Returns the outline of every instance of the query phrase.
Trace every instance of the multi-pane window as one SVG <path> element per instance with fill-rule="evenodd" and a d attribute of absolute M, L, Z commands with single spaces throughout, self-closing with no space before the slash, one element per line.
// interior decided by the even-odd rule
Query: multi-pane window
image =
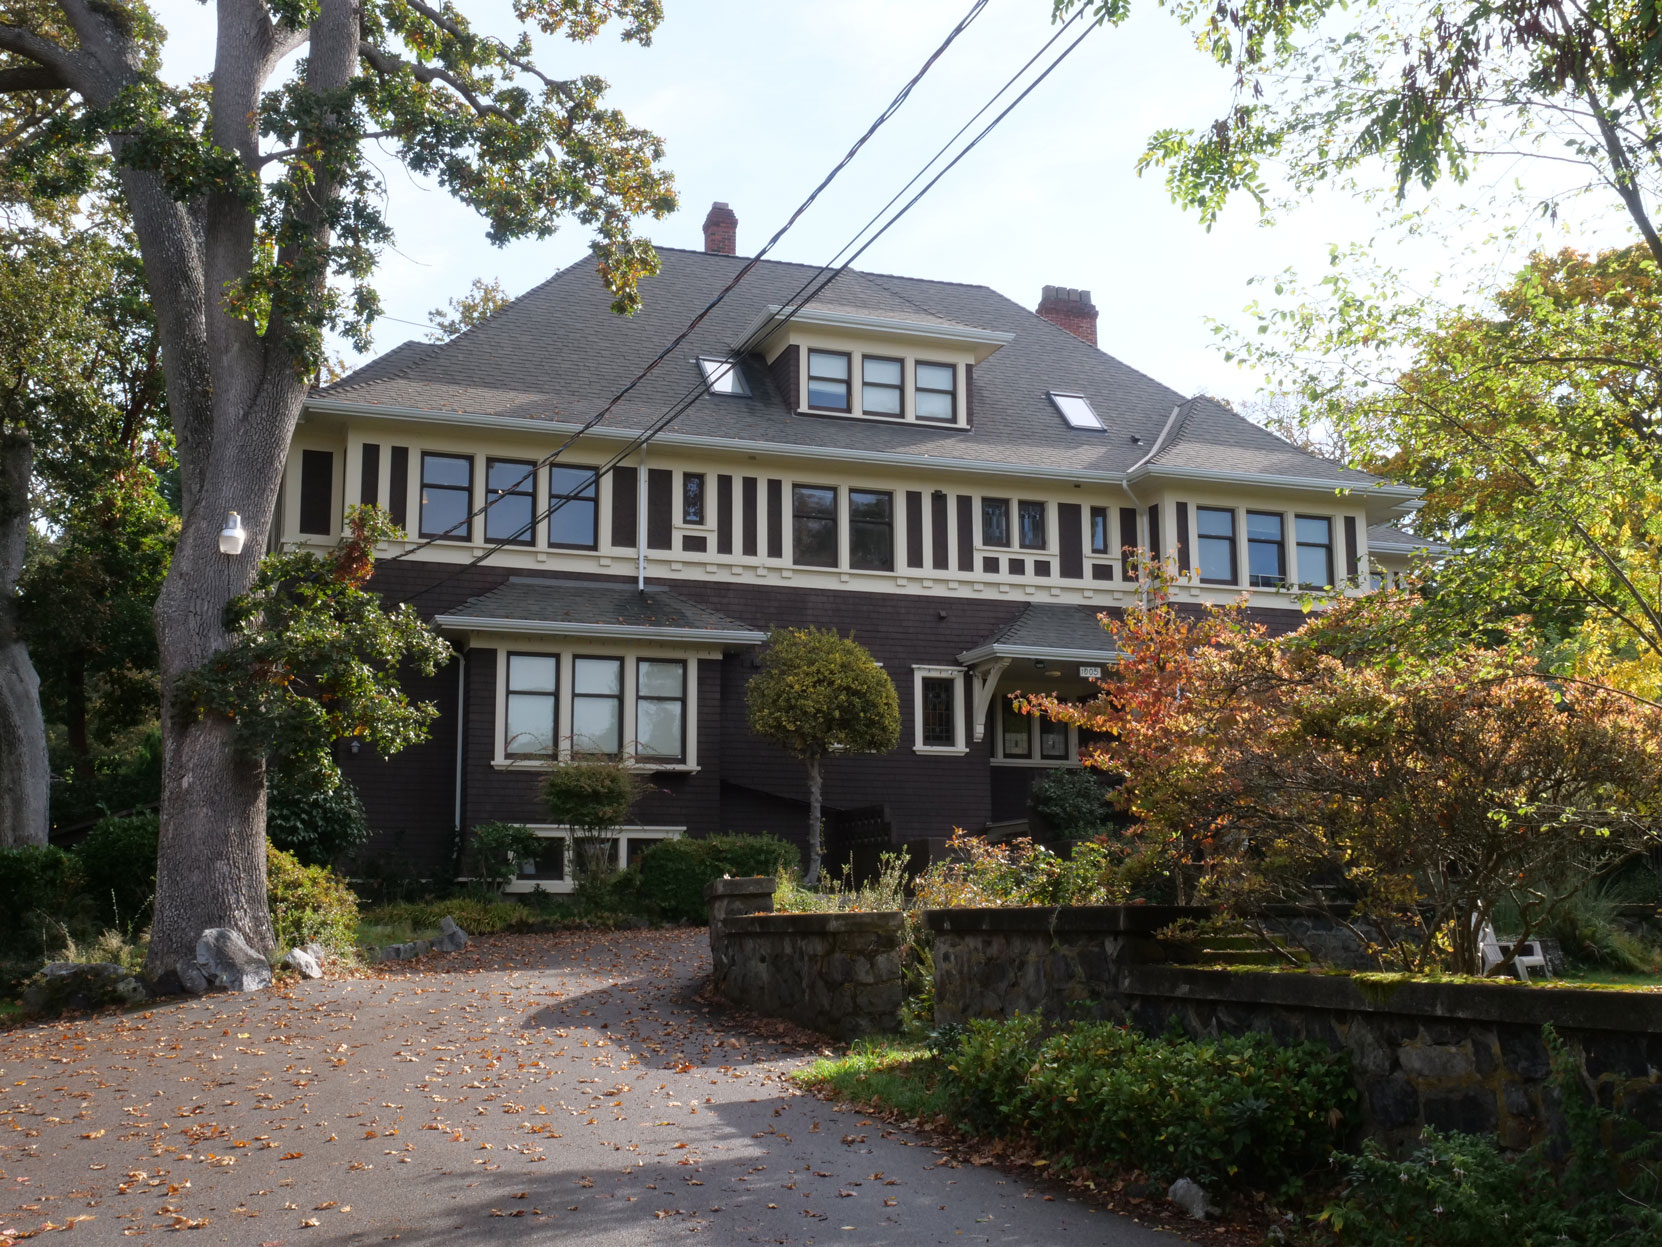
<path fill-rule="evenodd" d="M 921 680 L 922 701 L 919 710 L 921 721 L 921 744 L 926 747 L 951 748 L 957 746 L 956 703 L 957 680 L 953 678 L 926 677 Z"/>
<path fill-rule="evenodd" d="M 893 494 L 886 491 L 849 490 L 849 549 L 850 567 L 857 570 L 894 571 L 894 533 Z"/>
<path fill-rule="evenodd" d="M 982 544 L 988 546 L 1008 546 L 1010 542 L 1010 529 L 1009 500 L 997 498 L 982 498 Z"/>
<path fill-rule="evenodd" d="M 794 563 L 805 566 L 834 567 L 838 566 L 837 491 L 835 487 L 809 486 L 793 486 L 792 557 Z"/>
<path fill-rule="evenodd" d="M 548 519 L 548 540 L 550 546 L 593 550 L 597 545 L 597 474 L 593 468 L 570 465 L 555 465 L 550 472 L 550 511 Z"/>
<path fill-rule="evenodd" d="M 868 415 L 902 416 L 903 360 L 874 356 L 862 356 L 862 411 Z"/>
<path fill-rule="evenodd" d="M 1108 507 L 1090 507 L 1091 554 L 1106 555 L 1110 553 L 1110 525 Z"/>
<path fill-rule="evenodd" d="M 1284 532 L 1284 518 L 1280 514 L 1248 511 L 1246 515 L 1248 558 L 1248 583 L 1254 587 L 1274 588 L 1284 584 L 1286 578 Z"/>
<path fill-rule="evenodd" d="M 1042 716 L 1038 721 L 1038 733 L 1041 759 L 1051 761 L 1069 761 L 1069 730 L 1068 725 Z"/>
<path fill-rule="evenodd" d="M 919 362 L 915 366 L 914 409 L 917 419 L 946 422 L 956 422 L 956 365 Z"/>
<path fill-rule="evenodd" d="M 636 747 L 637 756 L 662 761 L 681 762 L 685 755 L 686 679 L 686 662 L 678 661 L 640 659 L 637 666 Z"/>
<path fill-rule="evenodd" d="M 850 355 L 845 352 L 810 350 L 808 354 L 808 407 L 824 410 L 850 412 Z"/>
<path fill-rule="evenodd" d="M 682 477 L 682 500 L 683 524 L 696 526 L 705 524 L 705 477 L 703 473 L 683 472 Z"/>
<path fill-rule="evenodd" d="M 535 464 L 525 461 L 486 459 L 486 491 L 485 536 L 487 541 L 500 541 L 518 544 L 531 544 L 534 536 Z"/>
<path fill-rule="evenodd" d="M 1047 544 L 1046 529 L 1046 504 L 1041 501 L 1025 501 L 1018 502 L 1018 534 L 1020 546 L 1025 549 L 1045 549 Z"/>
<path fill-rule="evenodd" d="M 422 469 L 420 511 L 420 536 L 425 537 L 445 537 L 466 541 L 470 535 L 471 486 L 473 463 L 471 456 L 463 456 L 423 453 L 421 461 Z"/>
<path fill-rule="evenodd" d="M 1229 584 L 1235 583 L 1236 574 L 1236 515 L 1233 509 L 1197 507 L 1198 548 L 1200 577 L 1203 582 Z"/>
<path fill-rule="evenodd" d="M 555 655 L 510 653 L 507 657 L 504 756 L 511 758 L 553 758 L 557 742 L 559 657 Z"/>
<path fill-rule="evenodd" d="M 1008 699 L 1000 701 L 1000 716 L 1001 756 L 1010 759 L 1030 759 L 1033 753 L 1032 736 L 1032 720 L 1016 710 Z"/>
<path fill-rule="evenodd" d="M 622 658 L 575 657 L 573 661 L 572 682 L 572 749 L 574 753 L 618 756 L 622 743 Z"/>
<path fill-rule="evenodd" d="M 1298 579 L 1301 584 L 1320 587 L 1334 584 L 1332 519 L 1324 517 L 1296 516 L 1294 520 Z"/>

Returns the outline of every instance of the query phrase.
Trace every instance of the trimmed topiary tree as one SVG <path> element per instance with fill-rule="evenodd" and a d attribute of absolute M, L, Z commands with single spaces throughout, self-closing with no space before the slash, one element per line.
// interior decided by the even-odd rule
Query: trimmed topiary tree
<path fill-rule="evenodd" d="M 898 696 L 891 679 L 862 645 L 831 630 L 815 628 L 775 629 L 762 658 L 762 669 L 746 689 L 750 731 L 785 748 L 804 762 L 808 775 L 809 797 L 807 885 L 818 881 L 822 856 L 821 819 L 824 756 L 831 752 L 884 753 L 898 744 L 900 725 Z"/>
<path fill-rule="evenodd" d="M 640 780 L 626 760 L 601 757 L 577 757 L 548 771 L 541 793 L 552 820 L 571 829 L 576 873 L 580 880 L 596 879 L 609 873 L 614 832 L 624 822 L 641 791 Z"/>

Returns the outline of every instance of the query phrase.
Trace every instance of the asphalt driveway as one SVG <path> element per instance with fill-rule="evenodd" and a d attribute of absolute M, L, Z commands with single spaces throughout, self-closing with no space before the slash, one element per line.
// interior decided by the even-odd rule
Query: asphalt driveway
<path fill-rule="evenodd" d="M 0 1032 L 0 1244 L 68 1228 L 83 1245 L 187 1233 L 187 1242 L 247 1245 L 530 1243 L 640 1244 L 685 1241 L 690 1233 L 718 1243 L 957 1243 L 1167 1245 L 1182 1241 L 991 1167 L 961 1166 L 920 1140 L 796 1092 L 780 1078 L 813 1053 L 734 1031 L 690 998 L 709 967 L 700 930 L 501 938 L 365 978 L 323 981 L 253 997 L 212 996 L 149 1011 Z"/>

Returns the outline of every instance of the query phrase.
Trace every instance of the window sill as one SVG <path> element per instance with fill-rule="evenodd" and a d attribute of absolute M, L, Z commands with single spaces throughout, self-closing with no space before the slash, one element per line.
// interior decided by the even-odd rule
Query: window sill
<path fill-rule="evenodd" d="M 1082 768 L 1083 764 L 1076 759 L 1008 759 L 996 757 L 990 760 L 992 766 L 1038 769 L 1036 768 L 1053 769 L 1065 767 Z"/>
<path fill-rule="evenodd" d="M 914 753 L 921 755 L 944 756 L 965 756 L 971 751 L 966 747 L 928 746 L 914 745 Z"/>
<path fill-rule="evenodd" d="M 492 769 L 501 772 L 512 772 L 519 771 L 538 772 L 550 770 L 557 765 L 556 761 L 544 759 L 509 759 L 497 758 L 491 762 Z M 700 772 L 701 768 L 698 764 L 676 763 L 655 764 L 651 763 L 634 763 L 630 769 L 639 773 L 662 773 L 695 774 Z"/>

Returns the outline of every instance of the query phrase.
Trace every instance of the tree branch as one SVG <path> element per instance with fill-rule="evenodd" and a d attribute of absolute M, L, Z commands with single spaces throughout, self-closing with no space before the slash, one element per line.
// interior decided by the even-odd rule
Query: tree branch
<path fill-rule="evenodd" d="M 0 93 L 6 93 L 66 89 L 71 85 L 55 66 L 37 64 L 0 69 Z"/>
<path fill-rule="evenodd" d="M 377 73 L 391 75 L 407 69 L 418 81 L 426 83 L 441 81 L 447 84 L 471 106 L 478 115 L 506 118 L 506 114 L 498 107 L 484 102 L 464 80 L 446 70 L 405 60 L 377 47 L 366 39 L 359 43 L 360 54 Z"/>
<path fill-rule="evenodd" d="M 30 60 L 42 67 L 56 72 L 62 82 L 55 85 L 80 87 L 75 82 L 76 70 L 82 67 L 83 56 L 24 28 L 0 23 L 0 51 L 6 51 Z M 30 67 L 22 66 L 4 72 L 8 74 L 26 72 Z M 43 89 L 39 87 L 12 87 L 8 90 Z"/>

